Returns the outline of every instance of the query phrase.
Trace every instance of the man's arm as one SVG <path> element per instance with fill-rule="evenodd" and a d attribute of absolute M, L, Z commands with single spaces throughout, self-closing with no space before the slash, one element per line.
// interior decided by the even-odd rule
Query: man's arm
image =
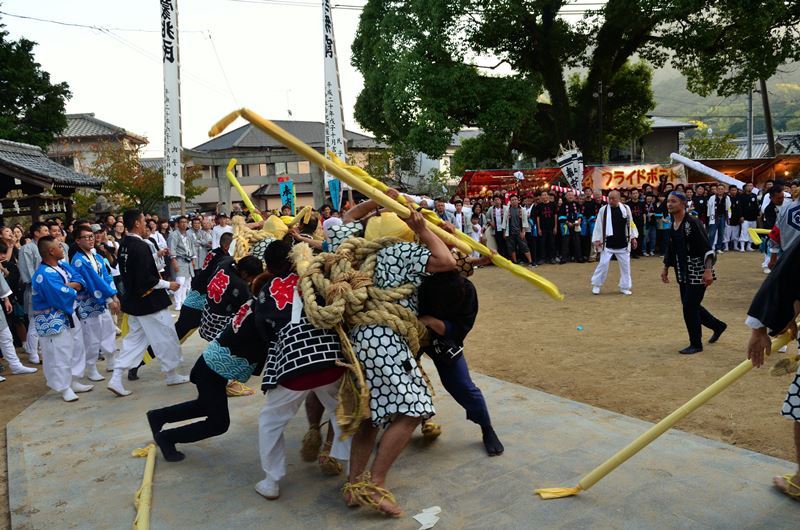
<path fill-rule="evenodd" d="M 427 262 L 426 271 L 430 273 L 452 271 L 456 266 L 456 261 L 446 245 L 427 226 L 424 218 L 419 212 L 413 212 L 411 216 L 405 221 L 409 226 L 418 236 L 421 242 L 426 245 L 431 254 Z"/>

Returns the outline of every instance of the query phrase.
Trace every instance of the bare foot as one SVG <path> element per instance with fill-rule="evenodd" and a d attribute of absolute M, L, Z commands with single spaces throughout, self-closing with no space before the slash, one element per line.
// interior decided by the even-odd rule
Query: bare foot
<path fill-rule="evenodd" d="M 773 477 L 773 483 L 777 489 L 795 499 L 800 501 L 800 478 L 800 473 L 793 476 L 786 475 Z"/>

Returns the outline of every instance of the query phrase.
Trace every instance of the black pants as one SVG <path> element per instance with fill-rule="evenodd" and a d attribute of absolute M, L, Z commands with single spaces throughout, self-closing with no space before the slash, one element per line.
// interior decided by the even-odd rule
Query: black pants
<path fill-rule="evenodd" d="M 553 233 L 552 228 L 549 229 L 545 228 L 540 236 L 541 244 L 541 251 L 540 255 L 541 259 L 548 261 L 553 261 L 555 258 L 555 236 Z"/>
<path fill-rule="evenodd" d="M 531 257 L 531 264 L 534 264 L 538 258 L 538 256 L 536 247 L 538 238 L 535 237 L 529 232 L 525 234 L 526 242 L 528 246 Z"/>
<path fill-rule="evenodd" d="M 465 410 L 467 414 L 467 419 L 483 427 L 491 427 L 491 421 L 484 397 L 481 391 L 471 379 L 466 360 L 462 354 L 456 359 L 449 363 L 434 357 L 434 362 L 441 381 L 447 391 Z"/>
<path fill-rule="evenodd" d="M 581 240 L 580 232 L 575 232 L 571 230 L 566 236 L 562 234 L 561 241 L 561 257 L 562 261 L 568 261 L 570 256 L 570 252 L 575 261 L 582 261 Z"/>
<path fill-rule="evenodd" d="M 644 240 L 645 234 L 644 219 L 640 220 L 634 220 L 634 223 L 637 229 L 639 235 L 637 239 L 638 242 L 637 247 L 633 252 L 633 254 L 638 256 L 642 256 L 644 251 Z"/>
<path fill-rule="evenodd" d="M 191 333 L 191 332 L 200 327 L 201 320 L 203 311 L 185 306 L 184 305 L 181 309 L 178 320 L 175 323 L 175 329 L 181 344 Z M 147 350 L 151 357 L 155 358 L 156 356 L 151 346 L 148 345 Z M 144 365 L 144 361 L 142 361 L 139 366 Z"/>
<path fill-rule="evenodd" d="M 702 303 L 706 289 L 705 285 L 698 285 L 679 283 L 680 292 L 683 309 L 683 316 L 689 336 L 691 345 L 695 347 L 702 347 L 702 326 L 706 326 L 710 329 L 715 330 L 719 329 L 723 324 L 723 322 L 714 317 L 711 313 L 702 306 Z"/>
<path fill-rule="evenodd" d="M 499 231 L 495 231 L 494 235 L 497 247 L 498 253 L 502 256 L 508 259 L 509 255 L 505 236 L 503 232 L 498 230 Z"/>
<path fill-rule="evenodd" d="M 169 443 L 190 443 L 223 434 L 229 429 L 230 421 L 226 390 L 227 380 L 209 368 L 201 355 L 194 366 L 190 375 L 190 381 L 197 386 L 198 394 L 197 399 L 156 410 L 149 412 L 158 421 L 164 423 L 174 423 L 206 416 L 205 420 L 176 428 L 162 431 L 165 438 Z"/>

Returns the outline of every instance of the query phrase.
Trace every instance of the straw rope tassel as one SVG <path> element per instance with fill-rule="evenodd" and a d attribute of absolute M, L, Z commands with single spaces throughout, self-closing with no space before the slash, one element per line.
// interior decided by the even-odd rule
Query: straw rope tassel
<path fill-rule="evenodd" d="M 534 490 L 543 500 L 572 496 L 587 490 L 675 425 L 679 421 L 702 406 L 711 399 L 723 391 L 747 373 L 754 367 L 749 359 L 744 361 L 669 415 L 653 426 L 625 447 L 581 479 L 577 487 L 568 488 L 543 488 Z M 773 339 L 770 353 L 774 353 L 787 344 L 793 339 L 791 332 L 787 332 Z"/>
<path fill-rule="evenodd" d="M 137 449 L 132 452 L 132 456 L 137 457 L 147 457 L 142 482 L 140 487 L 135 494 L 134 502 L 137 512 L 133 525 L 133 530 L 148 530 L 150 526 L 150 518 L 152 502 L 152 496 L 153 478 L 156 456 L 156 450 L 155 445 L 151 443 L 145 447 Z"/>
<path fill-rule="evenodd" d="M 209 136 L 216 136 L 239 117 L 244 118 L 294 152 L 323 169 L 346 184 L 370 198 L 380 205 L 404 219 L 410 217 L 411 209 L 387 196 L 373 184 L 375 181 L 366 182 L 351 171 L 344 169 L 272 122 L 245 107 L 230 113 L 216 123 L 209 131 Z M 454 236 L 439 227 L 440 221 L 423 211 L 430 229 L 450 246 L 455 246 L 467 256 L 473 249 L 484 255 L 491 256 L 494 264 L 535 285 L 557 300 L 563 300 L 563 295 L 553 283 L 525 268 L 515 265 L 499 255 L 493 255 L 487 247 L 476 242 L 464 234 Z"/>

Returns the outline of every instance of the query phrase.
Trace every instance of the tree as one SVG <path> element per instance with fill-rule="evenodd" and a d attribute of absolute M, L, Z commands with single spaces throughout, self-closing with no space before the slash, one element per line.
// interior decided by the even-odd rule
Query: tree
<path fill-rule="evenodd" d="M 588 159 L 598 159 L 601 125 L 606 146 L 630 133 L 629 139 L 642 130 L 645 114 L 651 107 L 652 96 L 642 83 L 649 82 L 643 65 L 630 63 L 637 55 L 657 67 L 670 60 L 685 72 L 705 69 L 703 59 L 692 60 L 692 53 L 729 43 L 723 28 L 748 38 L 743 42 L 756 41 L 767 32 L 766 43 L 755 42 L 754 51 L 776 50 L 781 52 L 753 69 L 763 78 L 790 57 L 795 44 L 796 2 L 777 9 L 782 0 L 683 0 L 674 3 L 661 0 L 609 0 L 576 23 L 570 23 L 558 12 L 570 3 L 563 0 L 369 0 L 363 11 L 353 49 L 353 63 L 364 75 L 364 87 L 356 102 L 356 120 L 388 143 L 403 142 L 435 158 L 444 152 L 452 135 L 465 126 L 480 127 L 486 134 L 505 139 L 509 150 L 543 159 L 555 155 L 558 145 L 574 139 Z M 717 87 L 722 69 L 711 62 L 704 80 Z M 741 31 L 735 29 L 739 17 L 760 19 L 744 23 Z M 576 84 L 568 72 L 580 71 L 580 82 Z M 697 91 L 705 84 L 691 83 L 690 88 Z M 759 63 L 757 52 L 749 56 Z M 602 102 L 602 125 L 598 110 Z"/>
<path fill-rule="evenodd" d="M 508 146 L 508 142 L 493 135 L 482 134 L 474 138 L 465 138 L 454 154 L 451 167 L 451 174 L 457 177 L 462 175 L 467 169 L 486 169 L 509 168 L 513 163 L 513 155 Z"/>
<path fill-rule="evenodd" d="M 17 41 L 10 40 L 4 25 L 0 24 L 0 138 L 36 145 L 46 149 L 56 136 L 66 128 L 65 103 L 72 95 L 66 82 L 53 84 L 48 73 L 34 59 L 33 50 L 35 42 L 22 38 Z"/>
<path fill-rule="evenodd" d="M 90 173 L 104 180 L 103 187 L 104 191 L 112 195 L 115 201 L 120 207 L 127 208 L 135 207 L 144 211 L 153 211 L 158 204 L 167 201 L 178 201 L 178 197 L 163 197 L 163 171 L 142 167 L 140 163 L 141 146 L 131 149 L 115 143 L 102 143 L 96 149 L 97 157 L 93 164 Z M 190 166 L 183 169 L 185 199 L 189 201 L 205 191 L 204 187 L 196 185 L 195 181 L 201 177 L 201 169 L 197 166 Z"/>
<path fill-rule="evenodd" d="M 735 135 L 729 134 L 719 134 L 715 133 L 704 123 L 700 121 L 690 121 L 698 127 L 686 141 L 685 139 L 682 150 L 684 155 L 693 159 L 716 159 L 731 158 L 735 156 L 739 149 L 732 141 Z"/>

